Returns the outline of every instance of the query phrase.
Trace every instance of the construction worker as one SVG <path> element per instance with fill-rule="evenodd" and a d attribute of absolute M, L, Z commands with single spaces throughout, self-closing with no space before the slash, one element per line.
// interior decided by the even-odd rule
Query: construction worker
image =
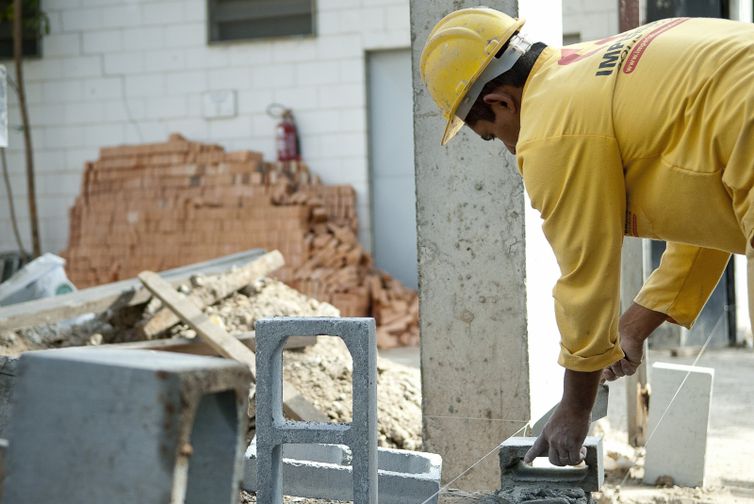
<path fill-rule="evenodd" d="M 430 34 L 420 58 L 421 76 L 448 124 L 441 142 L 444 146 L 465 124 L 485 140 L 501 140 L 514 155 L 533 206 L 541 213 L 544 232 L 556 256 L 562 275 L 553 289 L 556 317 L 561 337 L 560 364 L 566 368 L 562 402 L 524 460 L 546 455 L 555 466 L 579 464 L 586 452 L 582 447 L 599 381 L 633 374 L 643 358 L 643 341 L 665 320 L 690 328 L 722 274 L 732 252 L 749 256 L 749 300 L 754 301 L 751 260 L 754 224 L 754 25 L 724 20 L 679 18 L 657 21 L 606 39 L 557 48 L 531 43 L 518 33 L 524 22 L 487 7 L 458 10 L 441 19 Z M 629 309 L 619 317 L 621 249 L 624 235 L 666 240 L 669 244 L 658 269 L 651 275 Z"/>

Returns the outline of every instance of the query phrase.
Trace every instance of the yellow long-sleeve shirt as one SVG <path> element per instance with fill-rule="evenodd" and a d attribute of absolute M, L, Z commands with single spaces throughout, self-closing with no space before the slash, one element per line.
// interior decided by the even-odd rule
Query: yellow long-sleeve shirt
<path fill-rule="evenodd" d="M 540 211 L 545 232 L 562 272 L 554 290 L 556 316 L 561 334 L 561 365 L 573 370 L 590 371 L 602 368 L 622 358 L 618 337 L 621 245 L 624 235 L 647 237 L 670 242 L 659 266 L 634 300 L 643 306 L 667 314 L 681 324 L 690 327 L 716 285 L 732 253 L 743 253 L 754 232 L 754 43 L 754 25 L 722 20 L 677 18 L 655 22 L 617 36 L 558 49 L 547 48 L 538 59 L 523 90 L 517 161 L 533 206 Z"/>

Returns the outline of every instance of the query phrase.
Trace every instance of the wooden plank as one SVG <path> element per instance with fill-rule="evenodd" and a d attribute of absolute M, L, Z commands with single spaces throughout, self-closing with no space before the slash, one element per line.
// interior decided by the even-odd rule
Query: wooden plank
<path fill-rule="evenodd" d="M 230 358 L 248 366 L 254 378 L 256 374 L 255 356 L 251 350 L 216 324 L 212 323 L 202 311 L 188 299 L 180 296 L 173 287 L 154 272 L 146 271 L 139 274 L 138 278 L 147 289 L 166 306 L 173 310 L 179 318 L 190 326 L 196 331 L 198 336 L 223 357 Z"/>
<path fill-rule="evenodd" d="M 123 343 L 118 343 L 96 346 L 84 347 L 87 348 L 111 348 L 134 349 L 165 351 L 198 355 L 218 356 L 219 354 L 205 342 L 198 338 L 167 338 L 145 341 L 138 341 Z M 290 350 L 301 349 L 316 344 L 317 340 L 317 336 L 296 336 L 288 338 L 283 349 Z M 254 352 L 256 344 L 254 331 L 233 335 L 239 341 Z"/>
<path fill-rule="evenodd" d="M 114 310 L 147 302 L 151 296 L 136 278 L 90 288 L 63 295 L 0 307 L 0 330 L 13 330 L 45 324 L 55 323 L 89 313 L 97 313 L 109 310 Z M 195 274 L 210 274 L 223 272 L 234 266 L 242 265 L 264 253 L 260 248 L 247 251 L 207 261 L 165 271 L 159 275 L 175 286 L 185 281 Z"/>
<path fill-rule="evenodd" d="M 213 278 L 206 278 L 207 284 L 194 290 L 189 297 L 192 303 L 200 308 L 211 305 L 229 296 L 235 292 L 251 284 L 259 278 L 266 276 L 284 265 L 284 260 L 282 255 L 279 251 L 275 250 L 251 261 L 239 269 L 226 272 Z M 167 307 L 163 307 L 154 314 L 140 330 L 146 339 L 151 339 L 179 322 L 178 316 Z"/>
<path fill-rule="evenodd" d="M 149 291 L 177 314 L 181 320 L 191 326 L 206 343 L 222 356 L 233 359 L 248 366 L 255 381 L 256 375 L 255 354 L 243 344 L 220 327 L 212 323 L 204 313 L 187 299 L 180 297 L 173 287 L 153 272 L 141 272 L 138 277 Z M 327 422 L 328 418 L 307 401 L 293 385 L 283 379 L 283 390 L 284 412 L 290 419 Z"/>

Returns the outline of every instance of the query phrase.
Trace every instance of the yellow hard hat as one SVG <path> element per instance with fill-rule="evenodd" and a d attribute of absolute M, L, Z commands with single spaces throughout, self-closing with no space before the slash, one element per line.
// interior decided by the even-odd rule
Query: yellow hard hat
<path fill-rule="evenodd" d="M 515 19 L 499 11 L 484 7 L 462 9 L 449 14 L 436 24 L 429 36 L 421 55 L 420 64 L 421 76 L 435 102 L 441 110 L 447 124 L 442 140 L 444 146 L 463 126 L 464 120 L 456 114 L 462 101 L 467 97 L 471 88 L 477 83 L 478 91 L 489 80 L 510 69 L 522 52 L 515 53 L 514 59 L 508 58 L 500 72 L 481 83 L 480 78 L 500 50 L 518 31 L 524 23 L 524 19 Z"/>

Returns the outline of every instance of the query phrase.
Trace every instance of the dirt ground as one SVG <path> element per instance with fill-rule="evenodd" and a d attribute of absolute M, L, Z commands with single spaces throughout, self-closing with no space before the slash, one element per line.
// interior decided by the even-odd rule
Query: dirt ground
<path fill-rule="evenodd" d="M 350 422 L 352 414 L 351 387 L 352 364 L 350 354 L 341 339 L 329 337 L 320 337 L 316 345 L 297 352 L 287 352 L 284 356 L 284 376 L 300 390 L 303 395 L 329 416 L 333 422 L 342 423 Z M 378 446 L 412 450 L 421 449 L 421 403 L 419 371 L 378 357 L 377 371 L 378 421 Z"/>

